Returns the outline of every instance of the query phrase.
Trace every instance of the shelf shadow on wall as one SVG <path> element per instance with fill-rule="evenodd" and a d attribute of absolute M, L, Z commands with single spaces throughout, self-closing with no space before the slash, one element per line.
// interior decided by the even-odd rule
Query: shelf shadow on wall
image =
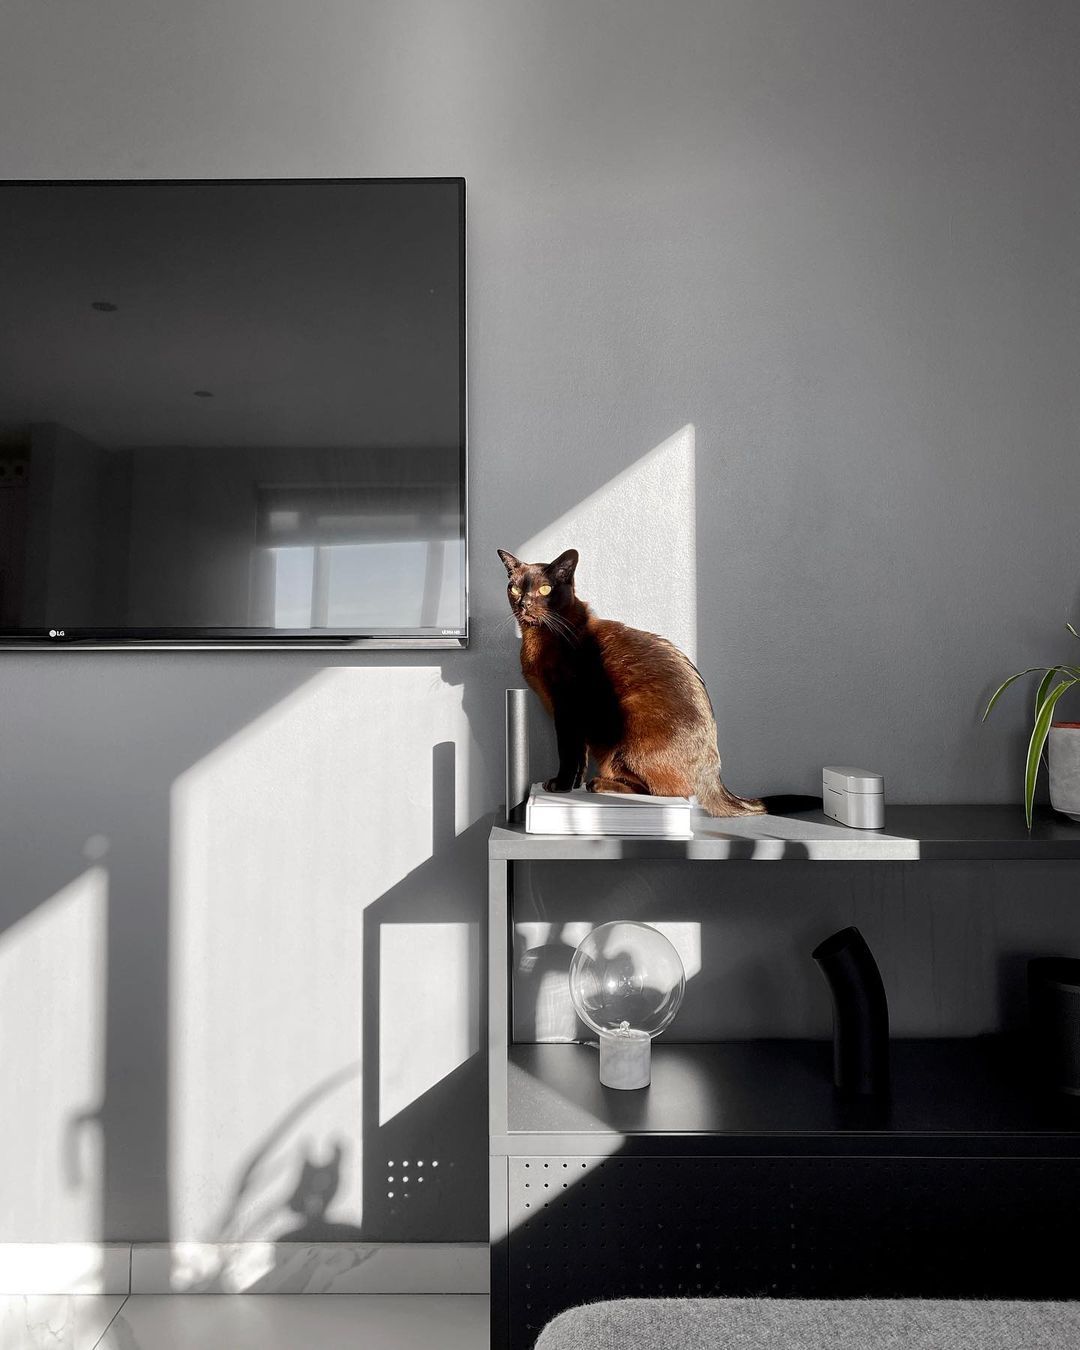
<path fill-rule="evenodd" d="M 485 1118 L 487 1082 L 483 1009 L 485 1002 L 480 956 L 484 924 L 477 922 L 483 907 L 475 888 L 482 875 L 489 821 L 485 816 L 458 835 L 455 831 L 455 745 L 444 741 L 432 747 L 432 855 L 365 910 L 363 952 L 364 1025 L 363 1030 L 363 1235 L 393 1242 L 424 1241 L 436 1230 L 443 1241 L 474 1241 L 487 1227 Z M 426 982 L 446 980 L 452 964 L 442 971 L 414 967 L 404 985 L 399 971 L 387 970 L 385 932 L 391 925 L 466 925 L 472 936 L 465 974 L 467 987 L 457 989 L 458 1045 L 468 1050 L 467 1056 L 387 1119 L 383 1089 L 391 1067 L 381 1061 L 387 1050 L 384 1019 L 395 1002 L 427 1002 Z M 428 1038 L 402 1047 L 408 1056 L 427 1056 L 445 1028 L 428 1026 Z"/>

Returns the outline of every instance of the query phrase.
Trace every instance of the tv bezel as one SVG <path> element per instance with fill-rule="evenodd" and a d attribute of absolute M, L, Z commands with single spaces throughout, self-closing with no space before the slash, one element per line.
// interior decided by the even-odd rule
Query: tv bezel
<path fill-rule="evenodd" d="M 227 178 L 158 178 L 0 179 L 0 190 L 21 187 L 107 187 L 264 185 L 310 187 L 325 185 L 400 184 L 452 184 L 458 188 L 459 261 L 458 265 L 459 335 L 459 471 L 461 487 L 461 537 L 464 549 L 463 572 L 464 627 L 458 630 L 408 628 L 365 632 L 223 627 L 95 628 L 0 629 L 0 650 L 325 650 L 329 651 L 465 649 L 469 644 L 468 420 L 466 259 L 466 178 L 457 176 L 415 176 L 407 177 Z"/>

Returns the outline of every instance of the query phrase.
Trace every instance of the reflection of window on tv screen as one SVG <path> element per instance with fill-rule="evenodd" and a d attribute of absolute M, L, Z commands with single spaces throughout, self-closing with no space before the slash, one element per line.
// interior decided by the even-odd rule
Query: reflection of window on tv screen
<path fill-rule="evenodd" d="M 0 607 L 0 642 L 48 640 L 49 630 L 63 630 L 64 641 L 461 640 L 465 635 L 463 183 L 459 180 L 309 182 L 0 184 Z"/>
<path fill-rule="evenodd" d="M 460 597 L 463 587 L 464 548 L 459 535 L 459 510 L 454 485 L 416 484 L 395 492 L 399 503 L 372 501 L 371 490 L 340 488 L 332 500 L 320 490 L 278 489 L 263 491 L 258 524 L 260 551 L 256 611 L 259 624 L 280 629 L 322 628 L 368 631 L 394 628 L 404 622 L 412 628 L 451 628 L 460 626 Z"/>

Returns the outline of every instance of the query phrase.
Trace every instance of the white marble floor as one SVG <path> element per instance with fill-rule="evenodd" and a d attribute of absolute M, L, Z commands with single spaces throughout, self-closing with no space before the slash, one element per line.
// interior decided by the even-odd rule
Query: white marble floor
<path fill-rule="evenodd" d="M 368 1350 L 486 1350 L 488 1339 L 488 1298 L 473 1295 L 135 1295 L 131 1296 L 0 1297 L 0 1350 L 339 1350 L 352 1345 Z"/>

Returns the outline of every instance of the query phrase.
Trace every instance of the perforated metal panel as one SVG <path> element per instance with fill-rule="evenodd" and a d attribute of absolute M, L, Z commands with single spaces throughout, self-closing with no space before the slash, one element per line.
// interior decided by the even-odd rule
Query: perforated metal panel
<path fill-rule="evenodd" d="M 724 1291 L 732 1284 L 757 1286 L 759 1292 L 778 1292 L 760 1284 L 760 1272 L 785 1263 L 790 1243 L 787 1224 L 778 1224 L 775 1194 L 787 1195 L 786 1161 L 761 1161 L 749 1172 L 739 1160 L 586 1158 L 549 1157 L 510 1160 L 510 1255 L 511 1319 L 518 1332 L 513 1345 L 530 1345 L 542 1326 L 560 1309 L 597 1297 L 707 1295 Z"/>
<path fill-rule="evenodd" d="M 543 1324 L 565 1307 L 596 1298 L 694 1295 L 1080 1297 L 1080 1245 L 1072 1234 L 1080 1204 L 1080 1166 L 1058 1159 L 771 1158 L 553 1157 L 509 1160 L 509 1271 L 512 1348 L 530 1347 Z"/>

